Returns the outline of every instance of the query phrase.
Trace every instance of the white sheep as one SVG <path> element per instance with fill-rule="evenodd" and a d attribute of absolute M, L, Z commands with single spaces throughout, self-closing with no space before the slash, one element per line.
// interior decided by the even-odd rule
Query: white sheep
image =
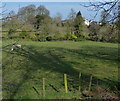
<path fill-rule="evenodd" d="M 16 49 L 21 49 L 21 45 L 19 44 L 13 44 L 11 50 L 12 51 Z"/>

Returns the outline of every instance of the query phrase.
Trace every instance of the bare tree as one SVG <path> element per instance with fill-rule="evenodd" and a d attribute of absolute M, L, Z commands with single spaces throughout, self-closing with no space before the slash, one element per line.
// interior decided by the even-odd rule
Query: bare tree
<path fill-rule="evenodd" d="M 74 19 L 76 17 L 76 13 L 74 9 L 72 7 L 68 16 L 69 19 Z"/>
<path fill-rule="evenodd" d="M 119 16 L 120 16 L 120 12 L 117 11 L 120 11 L 120 1 L 118 0 L 112 0 L 108 1 L 104 0 L 100 0 L 99 2 L 94 2 L 94 0 L 90 0 L 89 3 L 90 4 L 85 4 L 81 6 L 88 7 L 88 10 L 95 11 L 96 12 L 93 18 L 95 18 L 98 14 L 99 13 L 102 11 L 106 12 L 106 16 L 103 17 L 107 17 L 107 14 L 111 14 L 111 16 L 112 14 L 111 19 L 109 19 L 109 22 L 113 22 L 117 20 L 118 20 Z"/>

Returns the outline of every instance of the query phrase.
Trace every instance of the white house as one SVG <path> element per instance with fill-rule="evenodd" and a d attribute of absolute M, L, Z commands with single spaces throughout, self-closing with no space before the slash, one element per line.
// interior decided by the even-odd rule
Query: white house
<path fill-rule="evenodd" d="M 88 26 L 89 26 L 90 22 L 89 24 L 89 20 L 85 19 L 84 24 Z"/>
<path fill-rule="evenodd" d="M 84 19 L 84 24 L 88 26 L 92 23 L 95 23 L 99 25 L 103 25 L 102 24 L 101 22 L 91 21 L 93 20 Z"/>

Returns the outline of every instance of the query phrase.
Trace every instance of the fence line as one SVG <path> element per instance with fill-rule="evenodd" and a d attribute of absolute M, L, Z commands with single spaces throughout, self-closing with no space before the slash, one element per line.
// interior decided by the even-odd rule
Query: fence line
<path fill-rule="evenodd" d="M 39 98 L 41 94 L 41 98 L 42 96 L 45 100 L 46 94 L 47 96 L 46 91 L 48 91 L 50 90 L 46 88 L 46 85 L 50 85 L 48 86 L 51 87 L 54 91 L 59 92 L 60 92 L 60 90 L 52 84 L 48 82 L 50 81 L 49 80 L 45 78 L 42 78 L 42 90 L 40 94 L 39 91 L 34 87 L 32 87 L 38 96 Z M 70 87 L 72 86 L 68 87 L 70 77 L 69 79 L 67 75 L 68 74 L 63 74 L 63 84 L 65 92 L 66 93 L 68 93 L 69 90 L 70 92 L 72 88 Z M 78 87 L 77 91 L 81 93 L 79 94 L 82 94 L 82 89 L 81 91 L 82 86 L 81 88 L 82 78 L 82 73 L 80 72 L 78 76 L 78 86 L 76 87 Z M 94 76 L 90 75 L 90 79 L 88 87 L 88 91 L 91 91 L 92 83 L 92 77 Z M 74 79 L 70 79 L 73 80 L 74 82 Z M 56 83 L 58 83 L 57 81 Z"/>

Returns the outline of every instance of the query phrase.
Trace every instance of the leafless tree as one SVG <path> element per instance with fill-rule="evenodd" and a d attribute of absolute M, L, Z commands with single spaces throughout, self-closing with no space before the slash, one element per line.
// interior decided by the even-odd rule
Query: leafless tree
<path fill-rule="evenodd" d="M 106 18 L 108 14 L 109 14 L 113 15 L 111 17 L 111 19 L 109 19 L 109 22 L 113 22 L 119 19 L 120 17 L 120 1 L 118 0 L 108 0 L 110 1 L 104 0 L 100 0 L 99 2 L 95 2 L 95 0 L 89 0 L 89 3 L 87 4 L 82 5 L 84 4 L 81 5 L 88 8 L 88 10 L 93 11 L 95 11 L 96 12 L 93 18 L 95 18 L 98 14 L 99 13 L 102 11 L 106 12 L 106 16 L 105 16 Z"/>
<path fill-rule="evenodd" d="M 0 1 L 1 4 L 0 9 L 0 16 L 3 16 L 4 14 L 7 10 L 1 10 L 7 5 L 5 4 L 2 5 L 2 2 Z"/>

